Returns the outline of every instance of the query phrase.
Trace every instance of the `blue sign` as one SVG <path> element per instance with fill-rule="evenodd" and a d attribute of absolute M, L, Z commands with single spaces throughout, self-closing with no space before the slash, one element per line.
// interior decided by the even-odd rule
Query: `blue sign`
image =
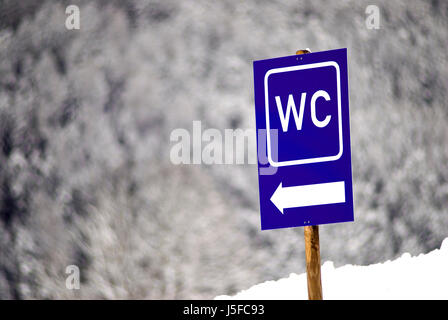
<path fill-rule="evenodd" d="M 261 229 L 271 229 L 353 221 L 353 198 L 351 164 L 347 57 L 347 49 L 333 50 L 264 60 L 254 61 L 254 79 L 258 158 Z"/>

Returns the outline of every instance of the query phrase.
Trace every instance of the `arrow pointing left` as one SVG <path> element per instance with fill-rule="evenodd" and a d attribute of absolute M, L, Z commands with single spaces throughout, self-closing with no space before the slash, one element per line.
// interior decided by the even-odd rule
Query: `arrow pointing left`
<path fill-rule="evenodd" d="M 284 209 L 288 208 L 303 207 L 328 204 L 341 203 L 345 203 L 345 185 L 344 181 L 340 181 L 336 182 L 324 183 L 287 187 L 283 187 L 281 182 L 270 199 L 282 214 L 284 213 Z"/>

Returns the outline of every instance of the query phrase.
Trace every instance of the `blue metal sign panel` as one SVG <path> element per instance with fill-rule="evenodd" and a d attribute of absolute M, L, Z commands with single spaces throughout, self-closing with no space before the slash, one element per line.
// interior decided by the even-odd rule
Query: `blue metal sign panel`
<path fill-rule="evenodd" d="M 351 165 L 349 109 L 347 63 L 347 49 L 339 49 L 328 51 L 263 60 L 254 61 L 254 76 L 257 137 L 261 225 L 262 229 L 270 229 L 353 221 L 353 199 Z"/>

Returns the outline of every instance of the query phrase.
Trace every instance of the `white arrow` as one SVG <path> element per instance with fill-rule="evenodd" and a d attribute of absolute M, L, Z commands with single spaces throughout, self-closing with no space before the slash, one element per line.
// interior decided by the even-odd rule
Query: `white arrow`
<path fill-rule="evenodd" d="M 345 202 L 345 181 L 340 181 L 336 182 L 324 183 L 287 187 L 283 187 L 281 182 L 278 187 L 270 199 L 283 215 L 283 209 L 288 208 L 303 207 L 328 204 L 341 203 Z"/>

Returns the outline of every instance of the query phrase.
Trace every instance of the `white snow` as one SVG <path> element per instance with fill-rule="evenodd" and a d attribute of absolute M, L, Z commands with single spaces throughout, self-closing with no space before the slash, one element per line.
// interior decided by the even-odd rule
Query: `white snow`
<path fill-rule="evenodd" d="M 448 238 L 446 238 L 440 248 L 428 253 L 412 257 L 409 253 L 405 253 L 399 258 L 393 261 L 364 266 L 346 265 L 335 269 L 333 262 L 327 261 L 321 267 L 323 295 L 324 299 L 422 299 L 448 299 Z M 214 299 L 245 299 L 249 300 L 302 299 L 308 299 L 307 290 L 306 273 L 298 275 L 292 273 L 288 278 L 284 278 L 277 281 L 269 281 L 256 285 L 233 296 L 219 296 Z"/>

